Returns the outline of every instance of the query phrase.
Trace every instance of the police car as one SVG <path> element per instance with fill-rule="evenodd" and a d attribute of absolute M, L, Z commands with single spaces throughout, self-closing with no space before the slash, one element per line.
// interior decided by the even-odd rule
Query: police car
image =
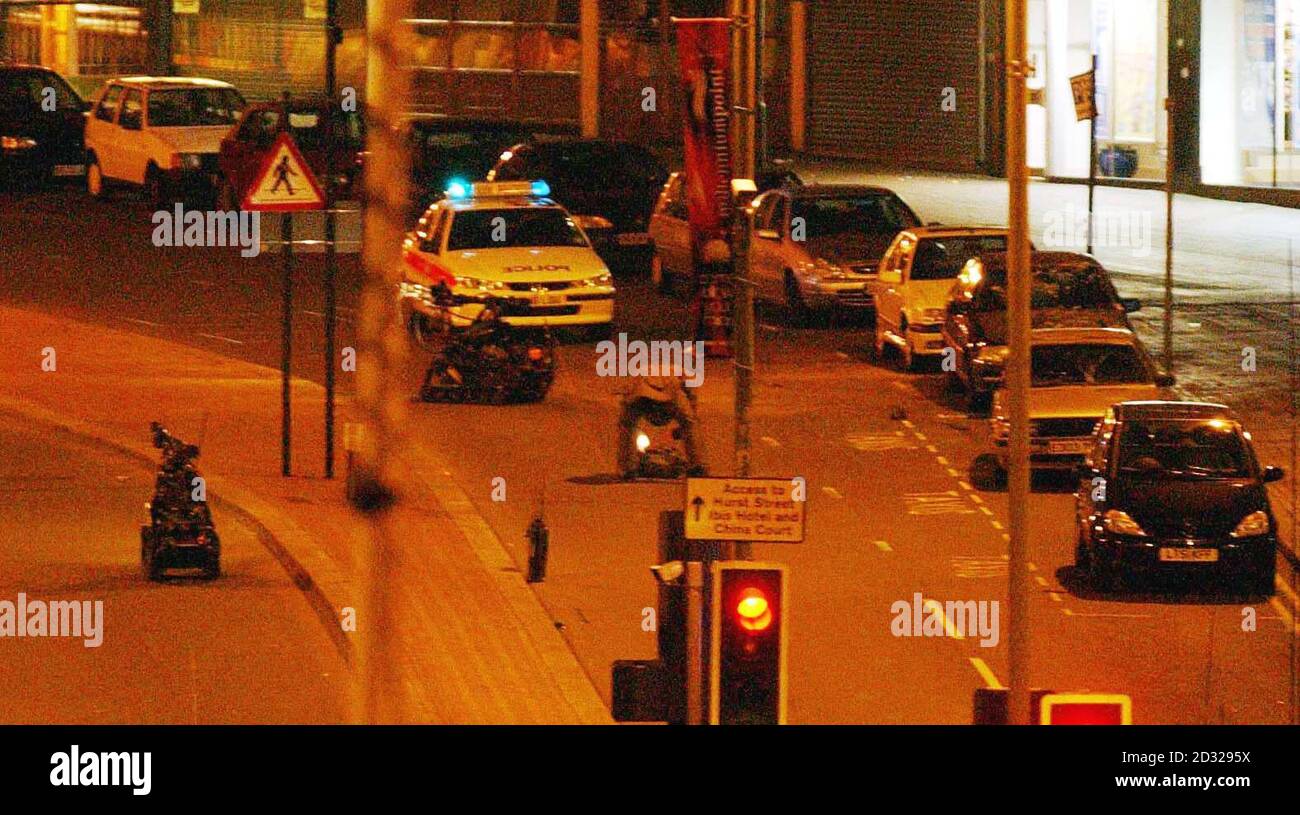
<path fill-rule="evenodd" d="M 597 255 L 587 237 L 568 212 L 549 198 L 549 187 L 543 180 L 470 184 L 452 180 L 443 198 L 430 206 L 403 242 L 401 298 L 410 330 L 417 343 L 424 344 L 432 333 L 469 324 L 484 306 L 475 302 L 461 303 L 445 311 L 434 303 L 433 290 L 442 283 L 458 298 L 482 298 L 489 295 L 500 299 L 502 319 L 514 325 L 584 326 L 596 334 L 607 334 L 612 317 L 615 290 L 609 269 Z"/>

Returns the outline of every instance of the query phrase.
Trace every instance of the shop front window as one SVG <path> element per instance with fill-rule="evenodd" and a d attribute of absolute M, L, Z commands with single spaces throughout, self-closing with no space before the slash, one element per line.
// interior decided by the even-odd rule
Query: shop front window
<path fill-rule="evenodd" d="M 1298 143 L 1300 120 L 1300 47 L 1295 39 L 1300 32 L 1300 3 L 1295 0 L 1203 0 L 1201 11 L 1201 179 L 1206 184 L 1275 187 L 1300 187 L 1300 151 Z"/>

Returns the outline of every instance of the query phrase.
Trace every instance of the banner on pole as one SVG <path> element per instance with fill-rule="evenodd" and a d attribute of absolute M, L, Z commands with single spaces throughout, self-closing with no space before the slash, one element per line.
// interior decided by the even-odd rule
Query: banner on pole
<path fill-rule="evenodd" d="M 684 164 L 688 216 L 695 245 L 701 247 L 711 240 L 728 240 L 727 230 L 732 215 L 729 77 L 731 19 L 725 18 L 675 19 L 685 111 L 684 122 Z"/>
<path fill-rule="evenodd" d="M 1070 78 L 1070 82 L 1074 100 L 1077 121 L 1083 121 L 1094 119 L 1097 114 L 1095 103 L 1095 71 L 1090 71 Z"/>

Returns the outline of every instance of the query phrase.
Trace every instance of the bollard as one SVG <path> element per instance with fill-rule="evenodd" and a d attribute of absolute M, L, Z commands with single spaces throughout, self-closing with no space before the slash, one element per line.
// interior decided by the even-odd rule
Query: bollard
<path fill-rule="evenodd" d="M 549 543 L 549 532 L 541 515 L 536 515 L 530 523 L 526 535 L 529 547 L 529 555 L 527 583 L 533 583 L 544 582 L 546 571 Z"/>

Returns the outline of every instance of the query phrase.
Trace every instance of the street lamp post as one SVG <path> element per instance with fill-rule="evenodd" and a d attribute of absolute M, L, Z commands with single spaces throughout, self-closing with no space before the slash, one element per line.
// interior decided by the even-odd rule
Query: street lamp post
<path fill-rule="evenodd" d="M 1030 723 L 1029 631 L 1028 506 L 1030 487 L 1028 406 L 1031 378 L 1030 248 L 1028 214 L 1028 174 L 1026 148 L 1026 78 L 1030 70 L 1027 61 L 1027 0 L 1007 0 L 1006 53 L 1007 87 L 1006 161 L 1009 192 L 1007 266 L 1008 332 L 1010 351 L 1006 382 L 1010 424 L 1008 474 L 1010 536 L 1009 555 L 1009 670 L 1008 721 L 1013 724 Z"/>

